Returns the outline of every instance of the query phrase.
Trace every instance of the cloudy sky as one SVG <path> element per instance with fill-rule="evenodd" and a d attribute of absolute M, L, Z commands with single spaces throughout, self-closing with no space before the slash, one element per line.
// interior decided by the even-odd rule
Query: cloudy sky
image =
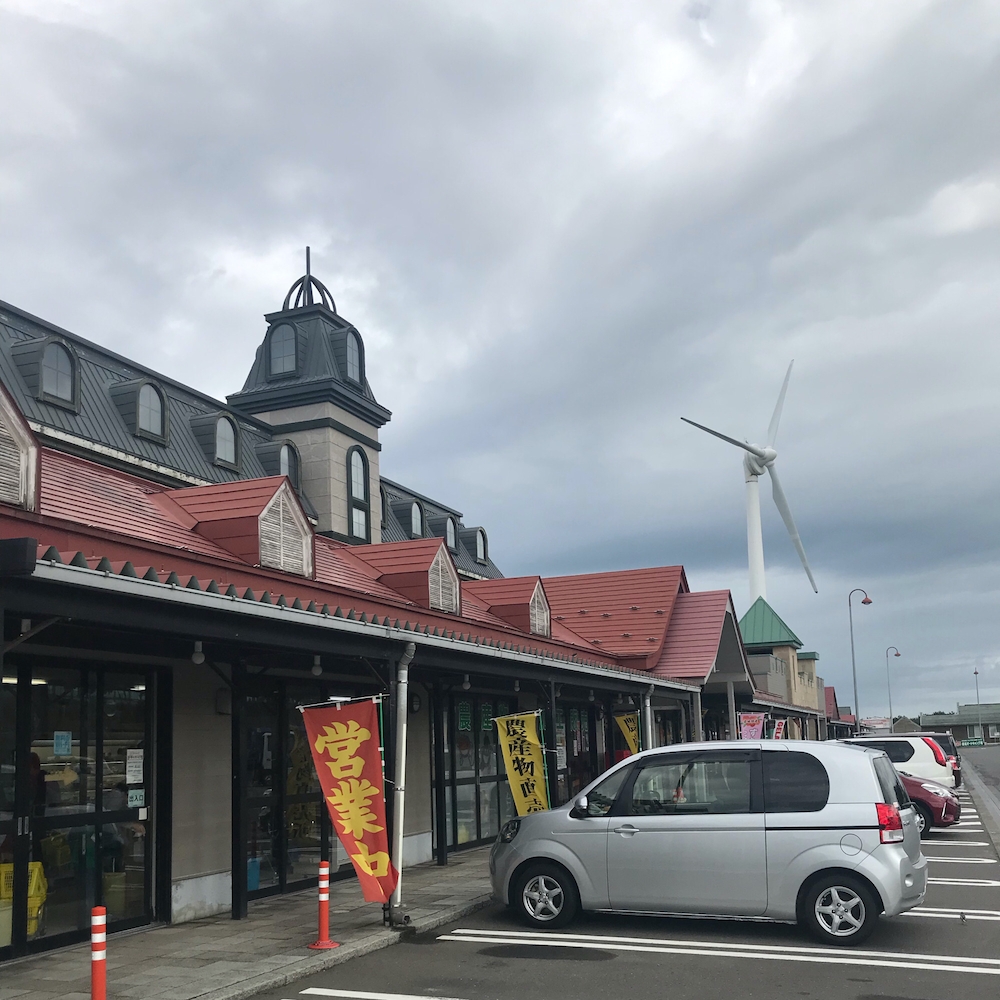
<path fill-rule="evenodd" d="M 769 597 L 847 704 L 851 702 L 847 591 L 865 586 L 875 602 L 855 614 L 862 715 L 886 713 L 885 648 L 894 644 L 894 707 L 915 713 L 975 700 L 973 669 L 979 666 L 983 700 L 1000 701 L 1000 462 L 1000 329 L 1000 8 L 978 0 L 834 0 L 804 4 L 745 0 L 489 3 L 188 0 L 0 0 L 0 297 L 220 397 L 241 387 L 270 312 L 303 269 L 303 246 L 312 245 L 315 270 L 365 337 L 369 382 L 394 415 L 383 435 L 383 473 L 464 511 L 466 523 L 487 526 L 493 556 L 506 574 L 575 572 L 683 562 L 693 589 L 730 587 L 741 614 L 748 604 L 742 465 L 737 450 L 680 422 L 682 414 L 750 441 L 763 439 L 786 366 L 796 359 L 780 434 L 778 466 L 820 589 L 814 596 L 762 483 Z"/>

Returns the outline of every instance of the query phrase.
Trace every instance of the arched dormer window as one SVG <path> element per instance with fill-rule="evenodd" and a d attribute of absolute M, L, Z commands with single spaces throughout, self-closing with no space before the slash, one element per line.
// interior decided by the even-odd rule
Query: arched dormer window
<path fill-rule="evenodd" d="M 42 362 L 42 376 L 41 383 L 42 393 L 51 399 L 72 404 L 75 400 L 75 362 L 70 352 L 63 344 L 51 342 L 45 346 Z"/>
<path fill-rule="evenodd" d="M 218 418 L 216 425 L 216 447 L 215 451 L 217 463 L 236 467 L 237 461 L 236 428 L 231 419 L 224 416 Z"/>
<path fill-rule="evenodd" d="M 290 374 L 296 372 L 296 338 L 294 328 L 287 324 L 281 324 L 272 331 L 268 339 L 269 365 L 269 375 L 274 376 Z"/>
<path fill-rule="evenodd" d="M 423 537 L 423 512 L 420 504 L 414 501 L 411 505 L 410 518 L 410 529 L 411 537 L 416 538 Z"/>
<path fill-rule="evenodd" d="M 367 456 L 362 448 L 354 447 L 348 452 L 347 461 L 348 487 L 348 528 L 351 539 L 366 542 L 370 540 L 370 499 Z"/>
<path fill-rule="evenodd" d="M 359 340 L 356 334 L 352 331 L 348 331 L 347 338 L 347 375 L 349 379 L 357 383 L 361 382 L 361 356 Z"/>
<path fill-rule="evenodd" d="M 279 474 L 283 476 L 287 476 L 294 488 L 298 489 L 300 485 L 299 479 L 300 471 L 299 457 L 297 451 L 293 445 L 289 443 L 285 443 L 281 447 L 279 455 Z"/>
<path fill-rule="evenodd" d="M 446 543 L 449 549 L 453 551 L 457 550 L 457 535 L 455 523 L 450 516 L 446 521 Z"/>
<path fill-rule="evenodd" d="M 145 383 L 139 388 L 137 412 L 137 428 L 139 432 L 158 438 L 165 437 L 164 402 L 159 390 L 151 383 Z"/>
<path fill-rule="evenodd" d="M 476 530 L 476 560 L 480 563 L 486 563 L 488 560 L 488 546 L 485 532 L 482 528 Z"/>

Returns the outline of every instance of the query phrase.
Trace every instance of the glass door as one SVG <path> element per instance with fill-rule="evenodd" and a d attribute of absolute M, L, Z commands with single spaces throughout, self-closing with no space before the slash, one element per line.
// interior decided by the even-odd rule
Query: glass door
<path fill-rule="evenodd" d="M 16 721 L 17 674 L 9 669 L 4 672 L 0 686 L 0 960 L 12 955 L 14 875 L 14 866 L 16 845 L 22 822 L 21 811 L 15 811 Z"/>

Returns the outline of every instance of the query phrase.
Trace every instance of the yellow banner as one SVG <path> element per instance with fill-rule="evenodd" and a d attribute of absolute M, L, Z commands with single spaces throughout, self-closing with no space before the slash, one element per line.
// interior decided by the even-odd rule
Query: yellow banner
<path fill-rule="evenodd" d="M 495 717 L 509 784 L 518 816 L 549 809 L 544 763 L 544 752 L 538 732 L 538 713 Z"/>
<path fill-rule="evenodd" d="M 638 712 L 624 715 L 616 715 L 615 718 L 618 725 L 625 738 L 631 753 L 635 754 L 639 752 L 639 737 Z"/>

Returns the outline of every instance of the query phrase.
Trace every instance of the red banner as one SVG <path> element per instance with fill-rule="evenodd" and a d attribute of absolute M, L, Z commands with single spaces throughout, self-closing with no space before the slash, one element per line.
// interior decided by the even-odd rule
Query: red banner
<path fill-rule="evenodd" d="M 366 901 L 388 903 L 399 875 L 392 865 L 389 850 L 377 710 L 374 700 L 304 709 L 303 715 L 314 762 L 332 822 L 341 842 L 351 858 Z"/>

